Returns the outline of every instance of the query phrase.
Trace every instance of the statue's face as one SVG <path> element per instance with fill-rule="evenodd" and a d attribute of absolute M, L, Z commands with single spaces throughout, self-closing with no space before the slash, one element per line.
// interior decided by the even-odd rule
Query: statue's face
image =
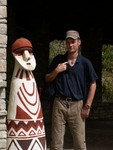
<path fill-rule="evenodd" d="M 25 49 L 27 50 L 24 50 L 20 52 L 17 53 L 13 53 L 13 55 L 16 60 L 23 68 L 23 69 L 27 70 L 32 71 L 35 69 L 36 65 L 36 61 L 32 51 Z"/>

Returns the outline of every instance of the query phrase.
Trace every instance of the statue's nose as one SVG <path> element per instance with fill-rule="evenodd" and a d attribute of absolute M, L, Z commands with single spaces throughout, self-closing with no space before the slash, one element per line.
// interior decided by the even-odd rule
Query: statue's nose
<path fill-rule="evenodd" d="M 27 50 L 25 50 L 23 54 L 23 58 L 25 62 L 26 60 L 26 62 L 30 60 L 31 57 L 29 51 Z"/>

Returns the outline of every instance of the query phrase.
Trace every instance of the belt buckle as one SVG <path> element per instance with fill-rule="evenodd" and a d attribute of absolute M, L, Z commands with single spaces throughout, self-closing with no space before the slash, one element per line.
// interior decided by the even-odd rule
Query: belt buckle
<path fill-rule="evenodd" d="M 66 101 L 72 101 L 72 98 L 68 97 L 66 97 Z"/>

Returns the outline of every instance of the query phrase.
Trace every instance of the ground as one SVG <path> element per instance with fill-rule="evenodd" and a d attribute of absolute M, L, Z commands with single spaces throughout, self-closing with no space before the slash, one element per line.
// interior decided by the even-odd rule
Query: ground
<path fill-rule="evenodd" d="M 113 150 L 113 120 L 111 121 L 93 120 L 88 120 L 86 123 L 86 136 L 87 146 L 87 150 Z M 70 134 L 69 130 L 67 130 L 65 138 L 64 149 L 65 150 L 74 150 L 73 147 L 72 139 Z M 48 150 L 49 150 L 50 142 L 51 127 L 51 123 L 47 123 L 45 127 L 46 127 L 46 131 L 47 139 Z"/>

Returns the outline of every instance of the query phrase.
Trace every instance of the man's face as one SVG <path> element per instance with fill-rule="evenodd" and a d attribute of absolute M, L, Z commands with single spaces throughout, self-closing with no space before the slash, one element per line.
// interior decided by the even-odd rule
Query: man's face
<path fill-rule="evenodd" d="M 78 51 L 79 49 L 80 43 L 81 45 L 81 40 L 79 39 L 75 39 L 69 38 L 67 39 L 66 40 L 66 48 L 69 53 Z"/>

